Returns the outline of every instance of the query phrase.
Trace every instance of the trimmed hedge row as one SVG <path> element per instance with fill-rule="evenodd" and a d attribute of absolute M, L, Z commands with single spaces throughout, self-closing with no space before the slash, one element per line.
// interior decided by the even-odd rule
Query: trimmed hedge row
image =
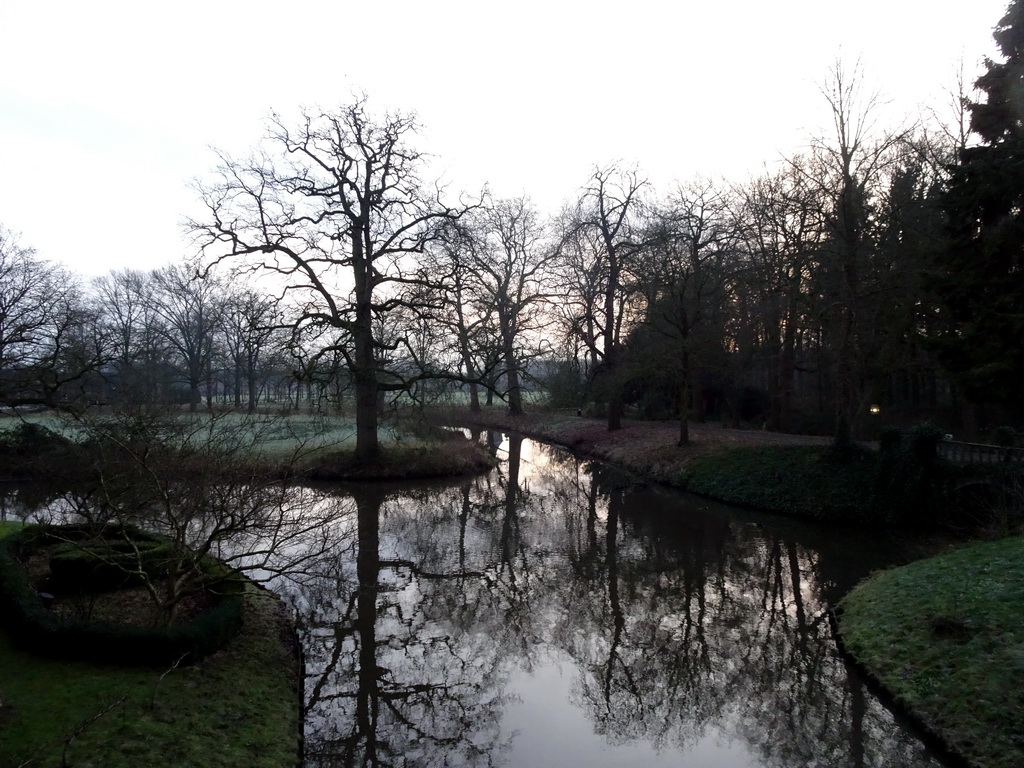
<path fill-rule="evenodd" d="M 127 540 L 70 542 L 56 545 L 51 549 L 49 563 L 51 574 L 50 582 L 55 589 L 73 592 L 101 592 L 142 585 L 146 578 L 157 579 L 167 574 L 169 561 L 173 554 L 173 550 L 168 543 L 132 535 L 132 540 Z"/>
<path fill-rule="evenodd" d="M 222 648 L 238 633 L 242 623 L 244 581 L 221 565 L 215 586 L 219 597 L 218 603 L 190 622 L 165 628 L 139 627 L 107 622 L 63 618 L 48 610 L 30 580 L 20 559 L 40 548 L 54 542 L 66 542 L 69 536 L 86 536 L 86 528 L 78 526 L 53 526 L 33 525 L 0 540 L 0 612 L 13 640 L 28 651 L 54 657 L 143 666 L 169 666 L 181 659 L 183 664 L 192 663 Z M 155 538 L 140 534 L 140 540 L 153 543 Z"/>

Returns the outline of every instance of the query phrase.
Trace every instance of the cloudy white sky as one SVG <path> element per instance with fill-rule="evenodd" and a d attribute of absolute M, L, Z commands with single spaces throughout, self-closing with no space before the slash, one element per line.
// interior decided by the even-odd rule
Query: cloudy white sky
<path fill-rule="evenodd" d="M 214 166 L 211 145 L 241 157 L 260 139 L 269 110 L 291 115 L 301 106 L 332 107 L 366 91 L 372 108 L 415 111 L 425 127 L 418 142 L 453 189 L 477 190 L 486 181 L 498 196 L 529 195 L 544 212 L 553 212 L 585 182 L 592 168 L 616 160 L 636 164 L 659 187 L 700 175 L 739 180 L 803 146 L 827 124 L 827 107 L 818 90 L 836 61 L 861 62 L 866 84 L 889 100 L 886 122 L 917 118 L 928 105 L 943 110 L 962 60 L 968 82 L 978 75 L 983 57 L 994 53 L 990 31 L 1004 13 L 1007 0 L 774 0 L 701 1 L 682 0 L 477 2 L 190 0 L 162 4 L 103 0 L 0 0 L 0 222 L 43 256 L 89 276 L 124 267 L 148 268 L 179 259 L 189 250 L 180 222 L 196 203 L 190 184 Z"/>

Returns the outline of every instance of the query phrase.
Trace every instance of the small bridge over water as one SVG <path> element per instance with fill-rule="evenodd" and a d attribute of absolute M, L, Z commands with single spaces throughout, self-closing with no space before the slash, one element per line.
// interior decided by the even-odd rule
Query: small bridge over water
<path fill-rule="evenodd" d="M 961 464 L 1007 464 L 1024 465 L 1024 448 L 1006 447 L 987 444 L 970 443 L 947 440 L 938 441 L 936 450 L 939 457 L 951 462 Z"/>

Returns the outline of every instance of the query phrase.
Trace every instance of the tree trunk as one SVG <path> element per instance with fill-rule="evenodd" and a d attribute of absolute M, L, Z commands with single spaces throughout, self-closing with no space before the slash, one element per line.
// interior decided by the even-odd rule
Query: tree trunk
<path fill-rule="evenodd" d="M 681 366 L 678 409 L 679 427 L 679 433 L 678 446 L 683 446 L 689 444 L 689 430 L 688 425 L 690 413 L 690 404 L 691 390 L 690 381 L 691 377 L 689 352 L 685 339 L 681 352 Z"/>
<path fill-rule="evenodd" d="M 365 363 L 366 351 L 360 354 L 357 346 L 357 360 L 364 358 L 357 363 L 359 367 L 354 372 L 355 385 L 356 445 L 356 458 L 360 461 L 372 461 L 377 458 L 379 450 L 377 431 L 378 411 L 377 395 L 378 391 L 375 371 L 370 363 Z M 370 353 L 372 357 L 372 338 L 368 344 L 371 349 Z"/>
<path fill-rule="evenodd" d="M 251 354 L 249 355 L 246 373 L 247 389 L 247 412 L 251 414 L 255 412 L 258 400 L 258 392 L 255 360 Z"/>
<path fill-rule="evenodd" d="M 795 353 L 796 335 L 794 318 L 796 309 L 791 305 L 787 314 L 785 325 L 779 370 L 779 411 L 777 429 L 786 433 L 791 430 L 792 401 L 796 366 L 795 361 Z"/>
<path fill-rule="evenodd" d="M 358 539 L 357 564 L 358 591 L 356 602 L 357 615 L 356 624 L 359 649 L 358 690 L 356 701 L 356 729 L 364 744 L 364 756 L 370 765 L 375 763 L 377 732 L 376 726 L 379 714 L 381 678 L 383 671 L 377 664 L 377 650 L 376 623 L 378 616 L 378 601 L 380 564 L 379 545 L 379 512 L 381 500 L 377 494 L 356 494 Z"/>
<path fill-rule="evenodd" d="M 198 377 L 194 376 L 190 377 L 189 386 L 189 412 L 196 413 L 201 402 L 200 382 Z"/>
<path fill-rule="evenodd" d="M 616 431 L 621 429 L 622 405 L 622 400 L 621 393 L 616 386 L 610 395 L 608 403 L 608 431 Z"/>
<path fill-rule="evenodd" d="M 352 330 L 355 364 L 353 375 L 355 387 L 356 445 L 356 460 L 363 462 L 374 461 L 378 456 L 378 388 L 373 331 L 372 296 L 373 288 L 372 261 L 364 251 L 360 231 L 355 231 L 352 236 L 353 268 L 355 279 L 355 296 L 356 310 Z"/>
<path fill-rule="evenodd" d="M 471 412 L 476 413 L 480 412 L 479 386 L 476 382 L 477 374 L 470 349 L 468 333 L 465 329 L 461 308 L 457 308 L 459 323 L 459 343 L 460 353 L 467 378 L 470 382 L 469 387 Z"/>
<path fill-rule="evenodd" d="M 479 386 L 476 382 L 477 374 L 471 355 L 468 350 L 468 343 L 464 343 L 462 353 L 464 366 L 466 370 L 467 378 L 470 379 L 469 389 L 470 399 L 470 408 L 472 413 L 479 413 L 481 409 L 479 393 Z"/>
<path fill-rule="evenodd" d="M 241 406 L 241 390 L 243 374 L 240 360 L 236 359 L 234 367 L 233 386 L 233 399 L 234 407 L 240 410 Z"/>
<path fill-rule="evenodd" d="M 607 427 L 609 431 L 621 430 L 622 394 L 618 380 L 616 339 L 614 331 L 616 326 L 615 299 L 618 291 L 619 271 L 618 260 L 614 245 L 606 233 L 605 238 L 609 264 L 609 275 L 604 297 L 605 303 L 604 354 L 603 362 L 608 385 L 608 418 Z"/>
<path fill-rule="evenodd" d="M 681 383 L 678 408 L 679 430 L 678 446 L 686 446 L 689 442 L 689 430 L 688 426 L 689 418 L 688 408 L 689 388 L 687 381 L 684 379 Z"/>
<path fill-rule="evenodd" d="M 506 380 L 508 392 L 509 411 L 510 415 L 517 416 L 523 414 L 522 396 L 518 373 L 518 362 L 516 358 L 515 351 L 510 339 L 505 339 L 504 350 L 506 365 Z"/>
<path fill-rule="evenodd" d="M 780 431 L 782 419 L 782 380 L 783 376 L 782 349 L 783 344 L 779 337 L 782 325 L 773 317 L 770 321 L 766 321 L 766 329 L 770 335 L 770 340 L 766 343 L 767 357 L 767 387 L 769 402 L 769 411 L 765 426 L 772 431 Z"/>

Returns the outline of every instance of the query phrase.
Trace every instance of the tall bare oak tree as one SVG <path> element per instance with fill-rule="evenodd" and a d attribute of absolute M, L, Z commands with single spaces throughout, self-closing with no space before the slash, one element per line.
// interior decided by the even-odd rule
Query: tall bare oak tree
<path fill-rule="evenodd" d="M 375 332 L 379 318 L 410 303 L 407 293 L 422 281 L 413 268 L 413 260 L 436 235 L 440 223 L 458 217 L 461 212 L 442 203 L 439 188 L 425 189 L 418 175 L 425 157 L 409 145 L 418 125 L 412 116 L 396 113 L 377 119 L 369 111 L 364 97 L 333 112 L 304 111 L 294 126 L 273 114 L 264 148 L 242 163 L 222 153 L 219 182 L 199 189 L 208 217 L 190 224 L 202 251 L 215 261 L 244 256 L 248 267 L 277 273 L 286 283 L 285 293 L 297 305 L 296 330 L 318 325 L 341 331 L 320 353 L 342 354 L 350 370 L 355 388 L 358 460 L 373 460 L 378 453 L 379 394 L 407 386 L 407 372 L 387 367 L 381 358 L 403 340 L 382 340 Z"/>

